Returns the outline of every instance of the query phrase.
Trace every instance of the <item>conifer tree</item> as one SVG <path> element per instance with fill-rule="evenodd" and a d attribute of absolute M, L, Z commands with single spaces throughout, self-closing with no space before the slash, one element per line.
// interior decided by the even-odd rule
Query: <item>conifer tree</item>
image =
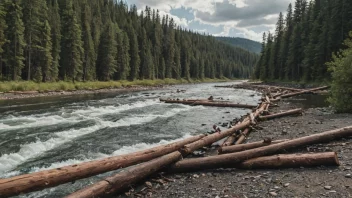
<path fill-rule="evenodd" d="M 49 23 L 51 26 L 51 36 L 52 48 L 51 52 L 52 54 L 52 62 L 51 66 L 50 75 L 52 79 L 54 81 L 58 79 L 59 71 L 59 66 L 61 47 L 60 43 L 61 41 L 61 21 L 60 17 L 58 0 L 51 0 L 49 4 Z"/>
<path fill-rule="evenodd" d="M 62 27 L 62 38 L 61 62 L 61 75 L 64 79 L 71 80 L 74 82 L 77 80 L 81 80 L 82 72 L 82 62 L 83 50 L 81 36 L 81 27 L 77 21 L 76 16 L 73 9 L 72 0 L 65 0 L 65 8 L 63 11 L 62 22 L 63 20 Z"/>
<path fill-rule="evenodd" d="M 82 14 L 82 35 L 84 52 L 83 59 L 83 81 L 90 80 L 94 80 L 96 77 L 95 56 L 96 57 L 94 46 L 94 42 L 92 36 L 92 32 L 90 23 L 91 19 L 91 12 L 88 6 L 85 1 L 85 6 L 83 11 Z"/>
<path fill-rule="evenodd" d="M 1 80 L 3 76 L 2 75 L 2 68 L 3 60 L 4 46 L 6 41 L 5 36 L 5 30 L 7 29 L 7 25 L 5 19 L 6 14 L 4 5 L 4 1 L 1 1 L 0 4 L 0 80 Z"/>
<path fill-rule="evenodd" d="M 130 71 L 130 65 L 129 67 L 130 62 L 130 58 L 129 51 L 130 47 L 129 44 L 129 40 L 127 34 L 124 32 L 119 32 L 117 35 L 117 49 L 118 47 L 117 54 L 118 52 L 117 58 L 118 78 L 118 79 L 122 80 L 126 80 Z"/>
<path fill-rule="evenodd" d="M 137 36 L 132 26 L 130 26 L 132 25 L 128 26 L 128 32 L 130 44 L 129 43 L 130 49 L 129 47 L 130 63 L 130 72 L 129 79 L 132 80 L 139 78 L 139 72 L 140 62 L 139 49 Z"/>
<path fill-rule="evenodd" d="M 292 18 L 292 6 L 290 3 L 289 6 L 287 10 L 287 14 L 285 20 L 285 24 L 286 30 L 283 37 L 281 46 L 280 47 L 280 53 L 279 62 L 282 64 L 278 67 L 283 68 L 279 70 L 280 72 L 279 77 L 280 79 L 284 79 L 286 77 L 285 72 L 287 71 L 286 66 L 286 61 L 288 56 L 289 50 L 290 39 L 292 34 L 293 29 Z"/>
<path fill-rule="evenodd" d="M 21 71 L 24 66 L 24 49 L 25 45 L 24 36 L 24 25 L 22 19 L 22 9 L 19 1 L 15 0 L 9 0 L 5 2 L 6 22 L 8 27 L 5 32 L 6 38 L 9 41 L 5 45 L 6 64 L 8 72 L 8 79 L 16 81 L 21 79 Z"/>

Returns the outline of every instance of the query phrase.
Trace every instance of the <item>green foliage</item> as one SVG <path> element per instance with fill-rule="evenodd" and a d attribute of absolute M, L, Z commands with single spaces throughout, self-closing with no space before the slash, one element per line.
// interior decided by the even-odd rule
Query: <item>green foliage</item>
<path fill-rule="evenodd" d="M 343 112 L 352 113 L 352 77 L 351 79 L 352 73 L 352 30 L 350 33 L 350 38 L 344 41 L 344 43 L 347 48 L 348 49 L 342 50 L 333 56 L 333 61 L 326 64 L 332 72 L 332 79 L 333 81 L 331 85 L 331 95 L 329 101 L 336 111 L 341 113 Z"/>
<path fill-rule="evenodd" d="M 116 80 L 159 79 L 171 78 L 180 79 L 190 79 L 250 77 L 253 70 L 253 65 L 258 61 L 258 55 L 219 41 L 213 36 L 196 33 L 177 26 L 172 18 L 166 15 L 161 18 L 159 11 L 147 7 L 140 13 L 134 4 L 129 8 L 125 2 L 112 0 L 82 0 L 78 1 L 70 0 L 1 0 L 0 5 L 0 80 L 26 80 L 38 82 L 72 81 L 74 82 L 99 80 L 104 81 Z M 244 43 L 251 43 L 249 40 Z"/>
<path fill-rule="evenodd" d="M 258 42 L 243 38 L 224 37 L 216 37 L 217 40 L 227 43 L 235 47 L 239 47 L 246 50 L 259 54 L 261 51 L 261 44 Z"/>
<path fill-rule="evenodd" d="M 330 74 L 325 63 L 332 60 L 332 53 L 342 47 L 342 41 L 347 38 L 348 34 L 352 26 L 352 1 L 346 0 L 314 0 L 310 1 L 304 0 L 296 0 L 294 11 L 290 3 L 284 23 L 281 14 L 279 17 L 274 38 L 271 45 L 269 42 L 264 46 L 266 48 L 262 52 L 253 76 L 262 80 L 268 80 L 272 81 L 276 79 L 300 82 L 319 81 L 321 82 L 330 80 Z M 266 71 L 269 71 L 269 75 L 267 75 Z M 269 64 L 267 61 L 269 55 Z"/>

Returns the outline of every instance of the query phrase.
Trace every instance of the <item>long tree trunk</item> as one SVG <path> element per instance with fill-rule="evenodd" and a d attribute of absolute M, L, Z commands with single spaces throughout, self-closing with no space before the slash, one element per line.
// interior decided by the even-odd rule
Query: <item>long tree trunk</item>
<path fill-rule="evenodd" d="M 180 152 L 177 151 L 161 157 L 145 163 L 138 165 L 127 170 L 119 173 L 115 175 L 104 179 L 99 182 L 78 191 L 66 197 L 67 198 L 88 198 L 103 197 L 126 189 L 135 183 L 145 178 L 167 166 L 183 158 Z"/>
<path fill-rule="evenodd" d="M 191 101 L 173 100 L 166 100 L 163 102 L 168 103 L 186 104 L 187 104 L 195 106 L 206 106 L 223 107 L 228 107 L 243 108 L 247 108 L 252 109 L 256 107 L 256 105 L 239 104 L 231 103 L 218 102 L 202 101 Z"/>
<path fill-rule="evenodd" d="M 17 195 L 28 192 L 40 190 L 50 187 L 88 177 L 114 170 L 134 165 L 151 160 L 156 158 L 178 150 L 185 145 L 203 138 L 206 135 L 198 135 L 173 143 L 156 147 L 142 151 L 98 160 L 86 162 L 74 165 L 33 173 L 13 177 L 4 179 L 0 179 L 0 197 L 5 197 Z"/>
<path fill-rule="evenodd" d="M 310 89 L 298 92 L 296 92 L 288 94 L 282 95 L 281 98 L 286 98 L 295 96 L 307 93 L 310 93 L 315 91 L 324 90 L 329 88 L 329 86 L 322 86 L 324 87 L 313 88 L 315 89 Z"/>
<path fill-rule="evenodd" d="M 245 144 L 241 144 L 229 146 L 221 147 L 218 149 L 218 153 L 221 154 L 231 153 L 243 151 L 252 149 L 260 147 L 267 146 L 273 144 L 282 143 L 280 142 L 288 141 L 288 139 L 284 140 L 279 140 L 268 142 L 262 141 L 250 143 Z"/>
<path fill-rule="evenodd" d="M 264 116 L 259 116 L 259 119 L 262 120 L 268 120 L 272 119 L 286 116 L 291 115 L 298 114 L 302 114 L 302 110 L 300 107 L 299 109 L 295 109 L 280 113 Z"/>
<path fill-rule="evenodd" d="M 183 160 L 173 165 L 174 168 L 182 167 L 182 171 L 193 171 L 203 169 L 219 168 L 233 164 L 242 162 L 248 159 L 274 154 L 281 151 L 302 146 L 324 142 L 330 141 L 336 139 L 345 137 L 352 136 L 352 126 L 351 126 L 340 129 L 338 129 L 308 136 L 303 137 L 291 140 L 276 144 L 244 151 L 240 152 L 202 158 L 188 159 Z"/>

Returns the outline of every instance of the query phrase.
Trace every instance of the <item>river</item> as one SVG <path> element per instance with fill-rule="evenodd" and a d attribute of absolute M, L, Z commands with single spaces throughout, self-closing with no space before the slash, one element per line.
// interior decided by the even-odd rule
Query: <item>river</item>
<path fill-rule="evenodd" d="M 203 133 L 211 130 L 213 124 L 230 121 L 251 111 L 247 109 L 189 106 L 178 104 L 167 104 L 159 102 L 158 98 L 207 98 L 211 95 L 215 98 L 222 98 L 236 103 L 251 104 L 257 104 L 261 94 L 248 90 L 237 90 L 225 88 L 215 88 L 214 85 L 223 85 L 235 83 L 207 83 L 203 84 L 179 85 L 158 90 L 135 92 L 94 94 L 86 95 L 61 96 L 15 100 L 0 101 L 0 179 L 21 174 L 35 172 L 96 159 L 128 153 L 168 143 L 194 135 Z M 112 174 L 112 172 L 37 192 L 29 193 L 18 197 L 61 197 Z M 176 89 L 187 90 L 183 93 L 177 93 Z"/>

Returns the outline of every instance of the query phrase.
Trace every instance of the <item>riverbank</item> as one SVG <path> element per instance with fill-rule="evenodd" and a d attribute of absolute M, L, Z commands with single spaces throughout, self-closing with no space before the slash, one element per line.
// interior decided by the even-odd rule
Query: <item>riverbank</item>
<path fill-rule="evenodd" d="M 162 80 L 158 79 L 156 80 L 147 80 L 125 81 L 93 82 L 78 82 L 74 83 L 70 82 L 63 82 L 63 81 L 51 83 L 45 83 L 25 82 L 27 81 L 19 82 L 0 82 L 0 100 L 18 99 L 25 98 L 42 97 L 64 95 L 78 95 L 87 94 L 116 92 L 135 91 L 151 90 L 163 88 L 165 86 L 181 84 L 201 83 L 220 82 L 234 81 L 229 79 L 215 79 L 193 80 L 186 80 L 166 79 Z"/>
<path fill-rule="evenodd" d="M 138 191 L 147 185 L 143 185 L 135 189 L 136 196 L 151 193 L 153 197 L 238 197 L 330 197 L 352 197 L 352 138 L 330 142 L 325 144 L 317 144 L 281 152 L 284 154 L 334 151 L 338 152 L 338 156 L 341 164 L 339 167 L 324 167 L 326 166 L 308 168 L 306 167 L 283 169 L 244 170 L 234 169 L 222 169 L 202 171 L 193 173 L 166 175 L 164 176 L 174 181 L 162 185 L 154 180 L 150 180 L 153 187 L 151 191 L 145 189 L 143 192 Z M 302 116 L 297 116 L 285 117 L 259 123 L 258 130 L 251 133 L 247 142 L 253 142 L 263 140 L 263 138 L 269 137 L 275 140 L 282 139 L 290 139 L 344 127 L 352 125 L 352 116 L 349 114 L 335 114 L 330 107 L 322 106 L 315 106 L 317 103 L 306 102 L 304 97 L 296 97 L 278 102 L 279 107 L 271 110 L 272 113 L 298 108 L 303 108 L 304 112 Z"/>

